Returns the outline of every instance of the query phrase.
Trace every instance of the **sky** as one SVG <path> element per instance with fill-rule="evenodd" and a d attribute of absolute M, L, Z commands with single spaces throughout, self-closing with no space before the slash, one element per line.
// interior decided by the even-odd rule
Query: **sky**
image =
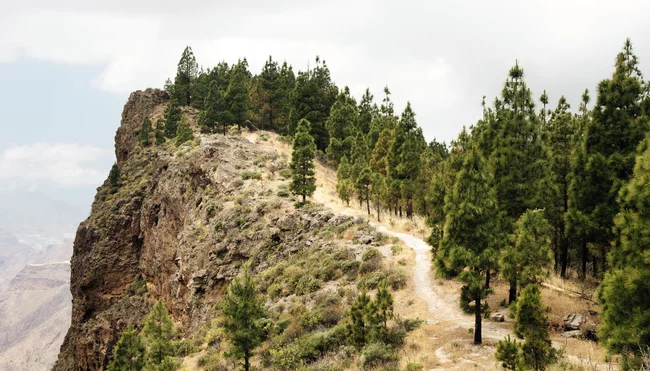
<path fill-rule="evenodd" d="M 592 1 L 483 1 L 324 1 L 295 0 L 263 1 L 69 0 L 3 0 L 0 5 L 0 128 L 0 192 L 35 192 L 82 207 L 89 205 L 97 187 L 103 182 L 114 159 L 113 141 L 122 110 L 130 92 L 148 87 L 161 87 L 167 77 L 173 77 L 183 47 L 190 44 L 200 65 L 206 67 L 247 57 L 252 72 L 258 73 L 268 56 L 291 63 L 295 70 L 305 69 L 317 54 L 326 61 L 337 86 L 348 85 L 358 99 L 367 86 L 380 103 L 384 85 L 389 87 L 398 112 L 410 100 L 427 139 L 453 140 L 464 126 L 473 125 L 480 117 L 482 96 L 490 102 L 499 95 L 510 67 L 517 61 L 524 69 L 526 81 L 537 98 L 546 89 L 553 104 L 564 94 L 575 108 L 585 87 L 593 92 L 598 82 L 612 74 L 614 60 L 627 37 L 631 38 L 646 78 L 650 75 L 650 2 L 646 0 Z"/>

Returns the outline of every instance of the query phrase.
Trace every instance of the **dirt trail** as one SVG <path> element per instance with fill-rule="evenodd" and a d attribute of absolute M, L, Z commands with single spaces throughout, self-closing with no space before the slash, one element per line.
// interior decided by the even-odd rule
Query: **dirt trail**
<path fill-rule="evenodd" d="M 336 173 L 316 161 L 315 172 L 317 188 L 312 200 L 320 203 L 341 214 L 363 218 L 381 232 L 398 238 L 416 254 L 412 277 L 415 295 L 426 304 L 428 313 L 427 324 L 435 325 L 436 331 L 443 331 L 447 334 L 437 333 L 433 338 L 455 337 L 460 332 L 474 327 L 474 317 L 463 312 L 459 305 L 459 286 L 452 281 L 447 281 L 444 285 L 435 280 L 432 275 L 433 271 L 430 246 L 421 238 L 416 237 L 412 234 L 425 236 L 427 228 L 422 220 L 411 221 L 405 218 L 398 218 L 384 215 L 380 223 L 375 216 L 368 216 L 365 209 L 347 206 L 340 202 L 336 194 Z M 490 346 L 480 348 L 454 349 L 456 341 L 439 344 L 434 353 L 442 369 L 462 369 L 478 367 L 482 369 L 499 369 L 493 358 L 494 350 L 493 345 L 508 335 L 514 336 L 510 323 L 499 323 L 484 319 L 482 325 L 484 344 L 489 342 Z M 278 141 L 274 135 L 269 135 L 267 140 L 261 141 L 258 133 L 251 133 L 245 136 L 249 141 L 273 150 L 282 155 L 290 157 L 291 147 Z M 582 365 L 586 362 L 582 357 L 566 354 L 574 365 Z M 554 347 L 563 347 L 560 343 L 554 341 Z M 452 357 L 447 351 L 457 354 Z M 464 354 L 458 356 L 459 351 Z"/>

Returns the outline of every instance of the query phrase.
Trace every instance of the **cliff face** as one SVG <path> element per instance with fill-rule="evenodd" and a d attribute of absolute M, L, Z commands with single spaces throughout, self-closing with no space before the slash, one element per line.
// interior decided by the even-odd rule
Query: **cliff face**
<path fill-rule="evenodd" d="M 326 239 L 314 239 L 308 232 L 315 229 L 337 226 L 350 220 L 322 209 L 294 210 L 290 201 L 276 196 L 277 188 L 287 181 L 275 178 L 272 173 L 286 166 L 287 160 L 240 137 L 200 136 L 194 121 L 195 112 L 190 109 L 184 111 L 198 137 L 195 141 L 176 148 L 170 141 L 162 146 L 142 147 L 136 138 L 145 115 L 155 123 L 162 114 L 168 95 L 158 89 L 134 92 L 126 104 L 116 138 L 116 154 L 121 173 L 120 185 L 116 188 L 107 182 L 99 188 L 89 217 L 79 226 L 74 244 L 74 253 L 71 262 L 72 322 L 54 370 L 102 370 L 107 365 L 113 347 L 123 330 L 129 326 L 139 327 L 154 300 L 162 300 L 182 332 L 190 334 L 209 319 L 208 313 L 215 305 L 224 286 L 238 273 L 243 263 L 250 262 L 253 270 L 258 272 L 294 253 L 309 239 L 309 245 L 329 244 Z M 262 179 L 248 179 L 241 174 L 252 169 L 263 175 Z M 265 253 L 266 249 L 274 249 L 272 254 Z"/>

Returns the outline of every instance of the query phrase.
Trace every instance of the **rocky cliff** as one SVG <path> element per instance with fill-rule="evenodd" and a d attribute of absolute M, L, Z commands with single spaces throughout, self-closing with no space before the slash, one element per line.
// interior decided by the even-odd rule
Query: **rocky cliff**
<path fill-rule="evenodd" d="M 224 287 L 247 262 L 256 274 L 304 253 L 318 269 L 326 269 L 333 259 L 359 259 L 363 249 L 378 240 L 377 236 L 364 237 L 359 249 L 343 247 L 340 233 L 353 224 L 350 217 L 336 216 L 330 211 L 317 207 L 296 210 L 286 191 L 288 180 L 277 174 L 287 166 L 288 159 L 237 136 L 200 135 L 195 122 L 196 112 L 186 108 L 183 113 L 193 127 L 197 139 L 177 147 L 169 141 L 163 145 L 142 147 L 137 138 L 144 116 L 155 122 L 161 117 L 168 95 L 158 89 L 132 93 L 122 113 L 122 121 L 115 138 L 115 151 L 121 174 L 120 185 L 114 186 L 107 181 L 98 189 L 90 215 L 77 229 L 71 266 L 71 289 L 73 297 L 72 322 L 54 370 L 102 370 L 107 365 L 115 342 L 127 326 L 139 326 L 154 300 L 162 300 L 182 333 L 191 334 L 208 321 Z M 326 287 L 321 283 L 342 277 L 338 269 L 334 274 L 311 278 L 308 284 L 301 273 L 295 276 L 302 281 L 291 286 L 309 293 Z M 339 255 L 331 257 L 335 247 Z M 269 285 L 274 276 L 267 275 Z M 355 287 L 354 279 L 346 283 Z"/>

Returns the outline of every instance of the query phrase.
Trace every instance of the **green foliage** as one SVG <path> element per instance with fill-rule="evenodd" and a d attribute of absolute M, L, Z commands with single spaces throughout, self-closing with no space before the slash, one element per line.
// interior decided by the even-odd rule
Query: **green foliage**
<path fill-rule="evenodd" d="M 349 206 L 349 203 L 354 191 L 354 186 L 351 180 L 351 168 L 349 164 L 348 157 L 343 155 L 340 160 L 337 171 L 337 191 L 339 198 Z"/>
<path fill-rule="evenodd" d="M 247 120 L 251 119 L 250 104 L 250 98 L 248 86 L 250 81 L 250 73 L 248 70 L 248 63 L 245 58 L 244 60 L 239 60 L 237 64 L 233 66 L 230 75 L 230 80 L 226 94 L 226 101 L 232 120 L 237 124 L 239 129 Z"/>
<path fill-rule="evenodd" d="M 383 343 L 369 343 L 361 350 L 361 364 L 363 369 L 373 369 L 371 368 L 382 366 L 382 369 L 388 369 L 392 363 L 392 368 L 396 366 L 395 364 L 398 358 L 397 352 L 391 347 Z"/>
<path fill-rule="evenodd" d="M 174 83 L 173 93 L 173 97 L 179 105 L 188 106 L 191 104 L 192 94 L 192 87 L 198 74 L 198 64 L 190 46 L 186 46 L 179 61 L 177 68 L 177 72 Z"/>
<path fill-rule="evenodd" d="M 153 129 L 152 128 L 152 124 L 148 117 L 145 117 L 143 121 L 142 127 L 139 133 L 138 137 L 140 142 L 143 146 L 147 146 L 151 144 L 150 137 Z"/>
<path fill-rule="evenodd" d="M 621 212 L 615 217 L 614 228 L 615 238 L 610 258 L 611 269 L 605 276 L 598 293 L 601 306 L 602 323 L 597 333 L 611 352 L 625 355 L 629 358 L 638 358 L 650 345 L 650 279 L 650 202 L 650 136 L 647 136 L 639 147 L 632 178 L 621 190 L 619 198 L 621 205 Z"/>
<path fill-rule="evenodd" d="M 551 229 L 544 215 L 544 210 L 528 210 L 517 220 L 514 234 L 510 236 L 511 242 L 501 253 L 500 267 L 503 275 L 510 283 L 510 304 L 516 299 L 516 289 L 531 284 L 538 283 L 549 274 L 546 270 L 552 259 L 549 234 Z"/>
<path fill-rule="evenodd" d="M 294 138 L 291 166 L 292 176 L 292 181 L 290 187 L 291 191 L 296 195 L 302 196 L 302 201 L 306 202 L 306 196 L 311 196 L 314 192 L 316 188 L 314 174 L 314 160 L 316 148 L 312 137 L 309 133 L 310 123 L 303 119 L 298 126 Z"/>
<path fill-rule="evenodd" d="M 175 335 L 175 329 L 171 319 L 162 302 L 158 301 L 154 305 L 150 314 L 146 317 L 141 335 L 147 348 L 146 357 L 146 368 L 156 370 L 174 370 L 175 359 L 173 359 L 175 355 L 175 347 L 172 340 Z"/>
<path fill-rule="evenodd" d="M 526 340 L 522 347 L 522 355 L 521 359 L 524 364 L 534 370 L 546 370 L 546 368 L 557 360 L 556 350 L 552 346 L 547 326 L 547 318 L 541 300 L 541 294 L 538 285 L 534 284 L 530 284 L 524 288 L 518 301 L 515 314 L 515 332 Z"/>
<path fill-rule="evenodd" d="M 360 203 L 366 203 L 368 215 L 370 215 L 370 201 L 372 176 L 370 168 L 367 166 L 365 166 L 358 175 L 356 180 L 355 187 L 358 199 Z"/>
<path fill-rule="evenodd" d="M 121 185 L 120 180 L 120 170 L 117 164 L 118 163 L 114 163 L 110 170 L 108 180 L 109 178 L 109 183 L 113 188 L 117 188 Z"/>
<path fill-rule="evenodd" d="M 498 361 L 502 362 L 501 365 L 504 369 L 509 370 L 516 370 L 518 366 L 521 362 L 521 348 L 520 344 L 515 341 L 517 340 L 511 339 L 509 334 L 507 337 L 499 341 L 497 347 L 495 357 Z"/>
<path fill-rule="evenodd" d="M 179 124 L 181 121 L 181 117 L 182 115 L 179 107 L 176 101 L 173 99 L 168 103 L 164 113 L 164 119 L 165 123 L 164 127 L 165 131 L 165 137 L 170 138 L 176 137 Z"/>
<path fill-rule="evenodd" d="M 185 143 L 194 139 L 194 135 L 191 128 L 183 116 L 177 128 L 176 139 L 176 145 L 179 146 Z"/>
<path fill-rule="evenodd" d="M 155 131 L 155 141 L 156 145 L 162 145 L 165 141 L 165 131 L 164 124 L 165 126 L 164 120 L 160 119 L 159 119 L 156 124 Z"/>
<path fill-rule="evenodd" d="M 253 350 L 260 344 L 263 339 L 263 328 L 260 321 L 264 318 L 264 310 L 261 299 L 257 293 L 252 279 L 246 270 L 244 270 L 244 275 L 240 278 L 233 280 L 228 289 L 227 293 L 222 302 L 221 307 L 224 316 L 223 327 L 232 345 L 232 348 L 228 355 L 235 358 L 244 360 L 244 369 L 247 371 L 250 369 L 250 359 L 253 354 Z"/>
<path fill-rule="evenodd" d="M 328 145 L 326 151 L 328 158 L 336 163 L 340 162 L 342 157 L 348 155 L 351 149 L 353 140 L 352 131 L 358 119 L 358 113 L 354 101 L 350 95 L 348 87 L 337 96 L 336 101 L 331 108 L 329 117 L 326 123 L 326 127 L 330 136 Z"/>
<path fill-rule="evenodd" d="M 421 371 L 425 368 L 424 367 L 422 364 L 413 362 L 409 362 L 406 366 L 406 367 L 405 371 Z"/>
<path fill-rule="evenodd" d="M 138 371 L 142 370 L 145 364 L 145 347 L 140 337 L 139 337 L 134 329 L 130 328 L 123 332 L 113 351 L 113 360 L 108 365 L 107 369 L 110 371 Z"/>
<path fill-rule="evenodd" d="M 242 179 L 245 180 L 252 179 L 259 180 L 262 178 L 262 174 L 260 172 L 252 171 L 246 171 L 242 173 Z"/>

